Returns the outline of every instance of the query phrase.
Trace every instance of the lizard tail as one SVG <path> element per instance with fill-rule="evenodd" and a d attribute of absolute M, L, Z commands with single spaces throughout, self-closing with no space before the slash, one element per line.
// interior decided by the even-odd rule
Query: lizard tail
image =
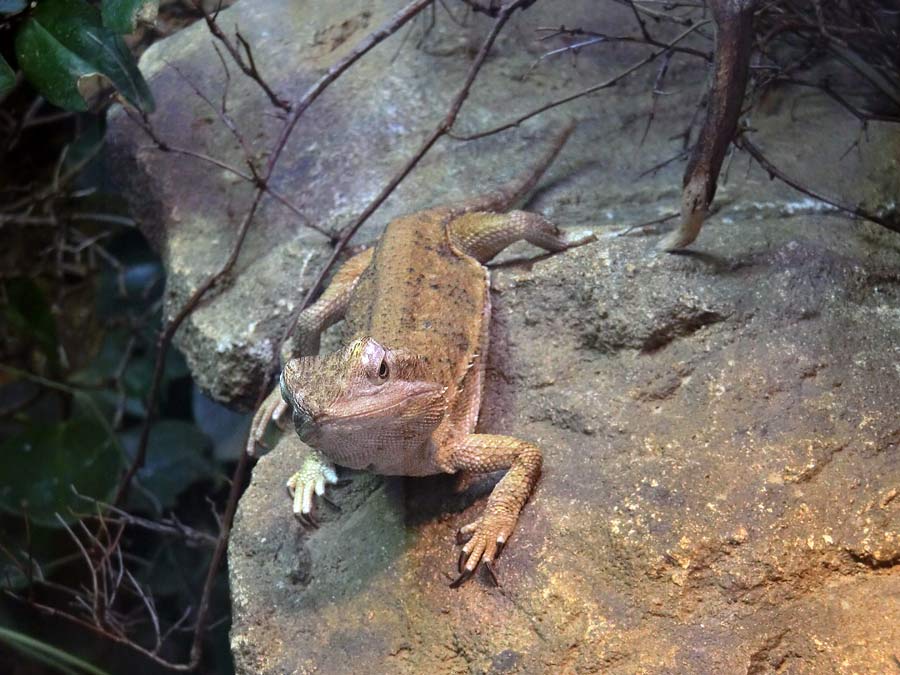
<path fill-rule="evenodd" d="M 533 166 L 523 173 L 507 183 L 492 191 L 476 197 L 466 202 L 464 211 L 469 212 L 482 211 L 505 212 L 524 199 L 535 187 L 540 179 L 556 158 L 574 130 L 576 126 L 575 120 L 570 120 L 554 137 L 544 153 Z"/>

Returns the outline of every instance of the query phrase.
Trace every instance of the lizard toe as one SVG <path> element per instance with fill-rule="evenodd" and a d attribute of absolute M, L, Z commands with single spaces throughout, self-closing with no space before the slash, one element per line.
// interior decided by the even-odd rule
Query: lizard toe
<path fill-rule="evenodd" d="M 515 518 L 504 512 L 487 513 L 481 518 L 459 529 L 457 536 L 458 543 L 464 542 L 457 564 L 460 575 L 450 586 L 456 588 L 470 578 L 480 564 L 485 567 L 495 585 L 500 585 L 494 564 L 510 535 L 515 523 Z"/>
<path fill-rule="evenodd" d="M 310 527 L 319 527 L 312 515 L 316 496 L 326 499 L 325 494 L 327 485 L 337 483 L 337 476 L 333 467 L 323 463 L 316 458 L 307 458 L 300 470 L 291 476 L 286 485 L 288 493 L 292 500 L 293 513 L 296 519 L 303 524 Z"/>
<path fill-rule="evenodd" d="M 456 542 L 458 545 L 462 545 L 470 540 L 480 525 L 481 519 L 479 519 L 474 522 L 459 528 L 456 534 Z"/>
<path fill-rule="evenodd" d="M 254 414 L 245 450 L 248 455 L 255 456 L 258 446 L 267 450 L 268 446 L 263 440 L 269 420 L 279 421 L 285 413 L 287 406 L 281 398 L 279 391 L 276 387 L 267 397 Z"/>

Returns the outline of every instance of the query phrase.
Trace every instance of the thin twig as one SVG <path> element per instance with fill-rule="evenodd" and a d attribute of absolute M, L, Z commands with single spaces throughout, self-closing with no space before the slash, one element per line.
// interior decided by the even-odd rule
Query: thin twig
<path fill-rule="evenodd" d="M 827 197 L 805 186 L 795 179 L 786 174 L 767 159 L 760 149 L 748 139 L 746 133 L 741 133 L 735 140 L 736 145 L 750 154 L 753 158 L 771 177 L 776 178 L 798 191 L 812 198 L 822 202 L 852 216 L 865 219 L 896 232 L 900 232 L 900 218 L 888 219 L 871 212 L 859 206 L 850 206 Z"/>
<path fill-rule="evenodd" d="M 508 122 L 481 132 L 465 135 L 450 133 L 447 135 L 458 141 L 467 141 L 489 136 L 520 125 L 527 120 L 551 109 L 598 91 L 612 87 L 631 74 L 667 52 L 670 48 L 700 28 L 710 23 L 710 21 L 704 21 L 693 25 L 677 36 L 660 50 L 653 53 L 605 81 L 556 100 L 539 107 Z"/>
<path fill-rule="evenodd" d="M 211 546 L 216 543 L 217 537 L 205 532 L 189 527 L 176 518 L 156 520 L 147 519 L 130 513 L 113 505 L 80 493 L 72 486 L 73 493 L 79 498 L 94 505 L 105 513 L 106 520 L 140 528 L 164 536 L 181 538 L 189 544 L 204 546 Z M 115 514 L 117 519 L 108 518 L 109 513 Z M 87 513 L 84 517 L 90 517 Z"/>
<path fill-rule="evenodd" d="M 92 618 L 99 629 L 103 627 L 101 611 L 99 604 L 100 593 L 96 569 L 88 552 L 81 541 L 61 515 L 57 513 L 55 517 L 68 533 L 80 551 L 90 573 L 93 592 L 92 595 L 93 604 L 92 609 Z"/>
<path fill-rule="evenodd" d="M 249 63 L 245 61 L 240 51 L 224 33 L 218 25 L 217 20 L 218 10 L 215 15 L 210 15 L 206 10 L 201 0 L 194 0 L 194 6 L 202 15 L 211 34 L 222 43 L 240 69 L 252 80 L 257 83 L 269 99 L 272 105 L 286 112 L 290 112 L 291 108 L 290 103 L 278 96 L 259 72 L 254 61 L 251 49 L 242 36 L 238 32 L 237 37 L 249 58 Z"/>
<path fill-rule="evenodd" d="M 256 164 L 253 160 L 253 153 L 246 140 L 231 117 L 227 112 L 223 103 L 221 108 L 215 105 L 202 91 L 198 85 L 179 68 L 170 62 L 165 63 L 174 70 L 182 80 L 186 82 L 199 98 L 204 101 L 236 140 L 243 151 L 245 163 L 250 171 L 254 183 L 258 182 L 260 178 Z"/>
<path fill-rule="evenodd" d="M 277 201 L 299 217 L 303 226 L 318 232 L 330 240 L 334 240 L 334 235 L 320 226 L 308 220 L 302 210 L 285 196 L 270 185 L 269 181 L 244 172 L 233 166 L 206 154 L 173 145 L 164 141 L 159 137 L 147 118 L 139 117 L 129 110 L 125 109 L 126 114 L 150 137 L 154 144 L 150 147 L 161 152 L 175 154 L 193 158 L 217 167 L 234 175 L 263 190 Z"/>
<path fill-rule="evenodd" d="M 647 34 L 640 36 L 630 36 L 614 35 L 578 28 L 569 29 L 564 26 L 558 27 L 538 27 L 536 31 L 549 33 L 541 38 L 543 40 L 564 35 L 573 36 L 580 36 L 595 38 L 594 42 L 625 42 L 660 47 L 665 47 L 671 51 L 700 58 L 707 62 L 711 62 L 714 57 L 711 53 L 688 47 L 670 45 Z M 579 47 L 593 42 L 585 42 L 578 45 Z M 563 52 L 565 48 L 550 53 Z"/>
<path fill-rule="evenodd" d="M 78 616 L 35 601 L 27 601 L 29 607 L 53 618 L 62 619 L 96 634 L 103 638 L 125 646 L 141 654 L 155 663 L 171 670 L 181 672 L 187 672 L 195 670 L 197 664 L 189 663 L 180 663 L 167 660 L 154 651 L 142 646 L 124 635 L 112 632 Z M 5 594 L 12 599 L 21 602 L 26 602 L 21 597 L 5 589 Z"/>
<path fill-rule="evenodd" d="M 298 121 L 306 110 L 322 93 L 336 79 L 358 60 L 385 39 L 392 35 L 420 12 L 433 2 L 433 0 L 416 0 L 399 11 L 385 23 L 364 39 L 348 54 L 327 70 L 292 107 L 291 115 L 282 130 L 269 161 L 265 179 L 270 177 Z"/>
<path fill-rule="evenodd" d="M 673 212 L 648 221 L 632 225 L 621 231 L 613 233 L 613 236 L 618 237 L 626 236 L 637 230 L 646 228 L 655 225 L 667 222 L 679 216 L 679 212 Z"/>

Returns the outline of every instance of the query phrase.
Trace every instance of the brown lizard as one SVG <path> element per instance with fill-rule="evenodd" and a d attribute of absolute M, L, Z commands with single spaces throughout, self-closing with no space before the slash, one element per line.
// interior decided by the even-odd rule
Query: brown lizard
<path fill-rule="evenodd" d="M 506 246 L 522 239 L 554 253 L 593 240 L 593 236 L 570 240 L 541 215 L 522 211 L 502 212 L 532 189 L 571 134 L 571 125 L 564 130 L 532 170 L 507 186 L 457 207 L 434 208 L 391 221 L 375 246 L 354 255 L 339 269 L 319 299 L 300 314 L 295 339 L 279 383 L 254 416 L 247 452 L 253 454 L 271 418 L 280 423 L 290 408 L 297 434 L 285 434 L 278 446 L 303 459 L 301 467 L 287 482 L 296 517 L 310 523 L 314 495 L 324 495 L 326 485 L 336 483 L 335 464 L 385 475 L 420 476 L 461 471 L 479 473 L 509 469 L 491 493 L 482 516 L 459 530 L 457 538 L 462 547 L 454 588 L 470 578 L 480 562 L 497 582 L 493 563 L 511 533 L 541 471 L 542 451 L 532 443 L 508 436 L 476 433 L 489 336 L 490 302 L 488 262 Z M 315 356 L 322 331 L 343 317 L 345 347 L 332 354 Z"/>

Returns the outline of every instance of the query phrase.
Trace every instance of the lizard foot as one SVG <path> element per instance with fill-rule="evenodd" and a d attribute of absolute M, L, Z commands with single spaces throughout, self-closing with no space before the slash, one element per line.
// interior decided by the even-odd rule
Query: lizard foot
<path fill-rule="evenodd" d="M 313 504 L 313 495 L 324 496 L 326 485 L 338 483 L 336 472 L 333 465 L 314 453 L 306 457 L 300 470 L 291 476 L 286 485 L 289 494 L 293 501 L 293 512 L 296 518 L 302 523 L 317 528 L 317 523 L 312 516 Z"/>
<path fill-rule="evenodd" d="M 486 514 L 477 520 L 461 528 L 457 534 L 457 543 L 464 543 L 458 562 L 459 577 L 450 584 L 451 588 L 456 588 L 472 577 L 480 563 L 488 571 L 495 585 L 500 586 L 494 565 L 495 561 L 512 532 L 518 515 L 498 511 Z"/>

